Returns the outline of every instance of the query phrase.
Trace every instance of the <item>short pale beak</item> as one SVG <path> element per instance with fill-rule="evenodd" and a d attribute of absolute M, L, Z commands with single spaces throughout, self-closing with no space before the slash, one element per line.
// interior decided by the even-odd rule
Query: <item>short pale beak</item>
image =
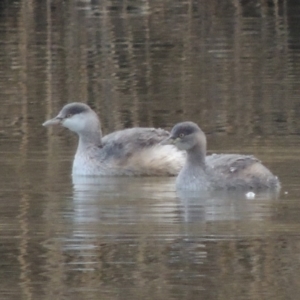
<path fill-rule="evenodd" d="M 55 118 L 45 121 L 42 125 L 46 127 L 50 126 L 57 125 L 61 124 L 62 118 L 58 117 L 55 117 Z"/>
<path fill-rule="evenodd" d="M 169 137 L 159 143 L 162 145 L 174 145 L 175 143 L 175 139 L 171 136 Z"/>

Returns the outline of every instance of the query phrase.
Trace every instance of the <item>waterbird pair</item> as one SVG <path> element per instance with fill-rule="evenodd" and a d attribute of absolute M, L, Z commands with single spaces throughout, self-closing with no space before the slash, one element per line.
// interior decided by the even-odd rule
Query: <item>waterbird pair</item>
<path fill-rule="evenodd" d="M 173 176 L 178 175 L 176 179 L 176 188 L 180 190 L 189 190 L 194 191 L 223 189 L 228 190 L 253 190 L 280 189 L 279 179 L 271 173 L 258 159 L 251 155 L 229 154 L 215 154 L 206 156 L 206 137 L 203 131 L 194 122 L 184 122 L 176 124 L 170 132 L 162 129 L 148 128 L 133 128 L 117 131 L 102 137 L 100 121 L 96 113 L 87 104 L 75 102 L 65 105 L 56 117 L 45 122 L 43 126 L 61 125 L 76 133 L 79 137 L 78 147 L 74 158 L 72 171 L 72 175 L 97 176 Z"/>

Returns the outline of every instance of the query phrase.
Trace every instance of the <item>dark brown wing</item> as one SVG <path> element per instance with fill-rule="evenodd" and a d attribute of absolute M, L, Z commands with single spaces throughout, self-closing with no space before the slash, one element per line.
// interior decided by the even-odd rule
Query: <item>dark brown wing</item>
<path fill-rule="evenodd" d="M 221 181 L 224 179 L 224 185 L 228 189 L 244 189 L 246 185 L 248 189 L 253 190 L 258 190 L 268 188 L 273 188 L 280 189 L 280 183 L 277 177 L 272 174 L 258 159 L 253 156 L 249 155 L 229 154 L 224 154 L 216 155 L 207 156 L 206 161 L 208 166 L 217 174 L 223 178 Z"/>
<path fill-rule="evenodd" d="M 246 169 L 250 166 L 257 163 L 261 163 L 258 159 L 251 155 L 228 154 L 214 154 L 206 157 L 206 162 L 208 166 L 212 168 L 215 172 L 220 173 L 226 176 L 234 176 L 234 174 L 238 175 L 240 172 Z"/>

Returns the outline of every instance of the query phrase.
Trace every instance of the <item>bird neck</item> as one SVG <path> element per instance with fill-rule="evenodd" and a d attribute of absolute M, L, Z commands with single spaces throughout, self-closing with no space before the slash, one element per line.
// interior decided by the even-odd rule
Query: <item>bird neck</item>
<path fill-rule="evenodd" d="M 86 132 L 82 132 L 78 134 L 79 136 L 78 151 L 87 150 L 85 149 L 92 147 L 90 146 L 102 147 L 102 133 L 100 129 L 100 128 L 97 130 L 95 130 Z"/>
<path fill-rule="evenodd" d="M 193 168 L 195 167 L 199 167 L 199 166 L 203 169 L 205 169 L 206 165 L 205 163 L 206 151 L 206 147 L 203 145 L 196 144 L 194 147 L 188 150 L 187 151 L 187 164 Z"/>

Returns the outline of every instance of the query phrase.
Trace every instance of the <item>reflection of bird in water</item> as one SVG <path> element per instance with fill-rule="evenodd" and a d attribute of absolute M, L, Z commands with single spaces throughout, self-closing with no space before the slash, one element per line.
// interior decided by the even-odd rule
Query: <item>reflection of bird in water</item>
<path fill-rule="evenodd" d="M 206 157 L 206 137 L 203 131 L 194 122 L 183 122 L 175 125 L 172 130 L 168 139 L 162 142 L 164 144 L 170 144 L 174 145 L 180 150 L 185 150 L 187 153 L 187 158 L 184 166 L 177 177 L 176 184 L 177 189 L 188 190 L 217 190 L 221 189 L 230 190 L 262 190 L 269 189 L 280 190 L 280 184 L 278 178 L 271 173 L 258 159 L 253 156 L 234 154 L 225 154 L 213 155 Z"/>
<path fill-rule="evenodd" d="M 274 201 L 277 201 L 279 195 L 278 191 L 272 191 L 270 190 L 257 192 L 254 199 L 249 199 L 244 191 L 235 191 L 237 190 L 229 191 L 224 190 L 214 191 L 203 191 L 200 193 L 196 191 L 177 190 L 177 194 L 180 200 L 179 203 L 179 210 L 184 221 L 188 223 L 199 222 L 225 221 L 242 220 L 259 220 L 269 218 L 273 212 Z"/>
<path fill-rule="evenodd" d="M 165 223 L 173 222 L 177 216 L 177 199 L 174 187 L 174 178 L 170 177 L 104 177 L 82 176 L 72 176 L 73 182 L 73 188 L 74 222 L 78 224 L 86 222 L 90 223 L 103 223 L 108 222 L 116 224 L 138 224 L 142 220 L 152 222 L 156 224 L 160 222 Z"/>
<path fill-rule="evenodd" d="M 73 174 L 80 175 L 122 176 L 160 176 L 177 175 L 183 164 L 185 159 L 185 154 L 171 145 L 161 145 L 160 142 L 166 138 L 170 133 L 162 129 L 148 128 L 134 128 L 117 131 L 102 137 L 99 119 L 97 115 L 88 105 L 81 103 L 71 103 L 64 106 L 56 117 L 45 122 L 44 126 L 58 125 L 59 124 L 78 134 L 79 138 L 79 142 L 73 165 Z"/>

